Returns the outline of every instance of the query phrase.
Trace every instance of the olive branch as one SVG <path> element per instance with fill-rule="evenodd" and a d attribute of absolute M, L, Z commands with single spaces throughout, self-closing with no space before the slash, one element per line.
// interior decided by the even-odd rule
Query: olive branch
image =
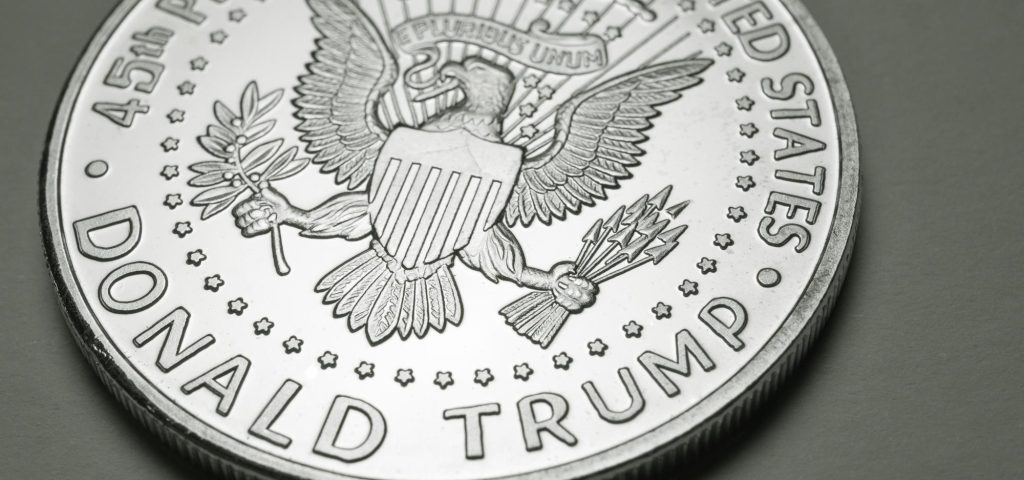
<path fill-rule="evenodd" d="M 299 150 L 295 146 L 281 152 L 284 139 L 271 140 L 261 143 L 257 142 L 272 132 L 277 120 L 264 119 L 281 101 L 284 92 L 281 88 L 264 96 L 260 94 L 257 84 L 251 81 L 246 87 L 240 101 L 240 116 L 221 101 L 215 101 L 213 109 L 217 123 L 209 125 L 205 135 L 200 136 L 197 141 L 205 151 L 218 159 L 197 162 L 188 167 L 197 174 L 187 182 L 190 186 L 206 188 L 190 201 L 193 206 L 203 207 L 201 219 L 206 220 L 229 208 L 245 193 L 257 198 L 262 196 L 262 191 L 270 186 L 270 182 L 285 179 L 296 175 L 309 165 L 310 159 L 297 157 Z M 276 222 L 276 216 L 270 216 L 272 244 L 275 266 L 280 275 L 286 275 L 291 271 L 284 256 L 279 226 Z"/>

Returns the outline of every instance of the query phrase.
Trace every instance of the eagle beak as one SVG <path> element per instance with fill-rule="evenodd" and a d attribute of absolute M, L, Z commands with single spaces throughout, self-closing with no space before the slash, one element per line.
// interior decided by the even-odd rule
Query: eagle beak
<path fill-rule="evenodd" d="M 436 85 L 426 89 L 414 97 L 413 100 L 419 102 L 442 95 L 450 91 L 457 89 L 461 84 L 465 70 L 463 66 L 457 63 L 451 62 L 447 62 L 439 71 Z"/>

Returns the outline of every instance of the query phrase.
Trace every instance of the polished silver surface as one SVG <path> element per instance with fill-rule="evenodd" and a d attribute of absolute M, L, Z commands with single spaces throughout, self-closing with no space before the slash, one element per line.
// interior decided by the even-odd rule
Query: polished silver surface
<path fill-rule="evenodd" d="M 125 1 L 87 51 L 58 114 L 43 181 L 49 257 L 74 333 L 107 385 L 158 434 L 221 470 L 241 476 L 398 479 L 577 478 L 643 472 L 692 452 L 740 417 L 793 367 L 821 325 L 839 288 L 852 245 L 859 186 L 855 124 L 841 73 L 825 41 L 801 5 L 790 1 L 472 1 L 468 0 L 215 2 Z"/>

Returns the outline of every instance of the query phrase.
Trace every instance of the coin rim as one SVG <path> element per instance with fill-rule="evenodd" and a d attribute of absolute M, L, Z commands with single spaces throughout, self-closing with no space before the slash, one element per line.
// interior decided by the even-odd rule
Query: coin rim
<path fill-rule="evenodd" d="M 692 408 L 646 433 L 608 450 L 561 465 L 523 474 L 494 478 L 494 480 L 540 480 L 554 478 L 597 478 L 602 479 L 645 478 L 698 454 L 742 421 L 792 372 L 822 328 L 843 282 L 853 249 L 859 213 L 860 191 L 859 143 L 855 117 L 847 85 L 837 60 L 825 36 L 800 0 L 780 0 L 805 35 L 829 84 L 837 122 L 841 165 L 840 190 L 834 219 L 827 243 L 815 272 L 792 312 L 757 354 L 731 378 Z M 97 336 L 98 323 L 75 285 L 59 217 L 58 189 L 59 167 L 71 114 L 89 71 L 108 40 L 140 0 L 124 0 L 112 11 L 86 48 L 65 87 L 51 128 L 40 174 L 40 218 L 47 262 L 71 333 L 101 380 L 134 417 L 168 443 L 202 466 L 231 478 L 325 478 L 351 480 L 367 480 L 360 477 L 347 476 L 288 461 L 218 432 L 163 396 L 131 367 L 127 359 L 109 353 L 115 350 L 107 338 Z"/>

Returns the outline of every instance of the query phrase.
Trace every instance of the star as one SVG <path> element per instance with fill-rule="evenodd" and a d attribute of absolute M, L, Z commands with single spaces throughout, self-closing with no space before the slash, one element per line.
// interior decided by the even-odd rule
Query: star
<path fill-rule="evenodd" d="M 181 96 L 187 95 L 191 95 L 194 93 L 196 86 L 193 82 L 189 81 L 184 81 L 186 82 L 181 83 L 177 88 Z"/>
<path fill-rule="evenodd" d="M 287 354 L 300 353 L 304 341 L 300 339 L 293 334 L 290 338 L 282 343 Z"/>
<path fill-rule="evenodd" d="M 534 138 L 538 133 L 538 129 L 533 125 L 528 125 L 521 128 L 521 136 L 528 140 Z"/>
<path fill-rule="evenodd" d="M 208 60 L 203 57 L 198 57 L 190 61 L 190 66 L 193 71 L 203 71 L 209 64 Z"/>
<path fill-rule="evenodd" d="M 583 15 L 583 21 L 588 25 L 592 25 L 596 24 L 600 17 L 598 12 L 593 10 L 587 10 Z"/>
<path fill-rule="evenodd" d="M 535 75 L 530 75 L 526 76 L 523 80 L 524 87 L 528 89 L 532 89 L 536 87 L 539 83 L 540 79 Z"/>
<path fill-rule="evenodd" d="M 730 82 L 738 83 L 742 82 L 746 75 L 744 71 L 738 68 L 731 69 L 727 73 L 727 77 Z"/>
<path fill-rule="evenodd" d="M 549 85 L 543 85 L 538 90 L 538 98 L 542 101 L 551 99 L 555 91 L 554 88 Z"/>
<path fill-rule="evenodd" d="M 698 23 L 698 27 L 701 31 L 703 33 L 707 34 L 715 31 L 715 23 L 709 19 L 705 19 Z"/>
<path fill-rule="evenodd" d="M 716 46 L 715 49 L 716 54 L 720 57 L 726 57 L 731 56 L 732 51 L 733 47 L 727 43 L 723 42 Z"/>
<path fill-rule="evenodd" d="M 335 368 L 337 365 L 338 355 L 335 354 L 329 351 L 325 351 L 317 360 L 320 365 L 321 369 L 325 370 L 329 368 Z"/>
<path fill-rule="evenodd" d="M 207 258 L 207 257 L 201 248 L 187 253 L 186 264 L 197 267 L 201 265 Z"/>
<path fill-rule="evenodd" d="M 166 116 L 172 124 L 176 123 L 180 123 L 184 121 L 185 117 L 185 111 L 178 109 L 174 109 Z"/>
<path fill-rule="evenodd" d="M 728 211 L 727 218 L 732 219 L 736 223 L 738 223 L 747 217 L 747 215 L 743 207 L 729 207 Z"/>
<path fill-rule="evenodd" d="M 700 270 L 702 274 L 706 275 L 717 271 L 717 264 L 716 260 L 710 259 L 706 257 L 703 257 L 700 262 L 698 262 L 697 266 Z"/>
<path fill-rule="evenodd" d="M 735 243 L 734 242 L 730 234 L 726 233 L 727 234 L 716 234 L 713 244 L 723 250 L 727 250 L 731 246 Z"/>
<path fill-rule="evenodd" d="M 537 110 L 536 106 L 531 103 L 527 103 L 520 106 L 520 114 L 525 117 L 531 117 L 535 114 Z"/>
<path fill-rule="evenodd" d="M 746 192 L 753 188 L 757 184 L 753 180 L 751 176 L 741 176 L 737 177 L 736 186 Z"/>
<path fill-rule="evenodd" d="M 695 2 L 692 0 L 678 0 L 677 5 L 682 12 L 691 12 L 695 10 Z"/>
<path fill-rule="evenodd" d="M 171 165 L 166 165 L 161 171 L 161 176 L 165 177 L 165 179 L 170 180 L 178 176 L 179 174 L 177 166 Z"/>
<path fill-rule="evenodd" d="M 611 26 L 606 29 L 604 36 L 606 40 L 611 41 L 621 37 L 621 28 L 619 27 Z"/>
<path fill-rule="evenodd" d="M 178 150 L 180 141 L 179 139 L 171 137 L 167 137 L 161 144 L 161 146 L 165 153 Z"/>
<path fill-rule="evenodd" d="M 265 336 L 269 335 L 274 325 L 268 318 L 264 317 L 258 321 L 253 323 L 254 331 L 256 335 L 261 335 Z"/>
<path fill-rule="evenodd" d="M 759 155 L 753 150 L 748 150 L 740 153 L 740 159 L 741 162 L 751 166 L 760 159 Z"/>
<path fill-rule="evenodd" d="M 450 386 L 454 384 L 452 373 L 447 371 L 443 372 L 439 371 L 437 373 L 433 383 L 439 387 L 443 390 Z"/>
<path fill-rule="evenodd" d="M 699 284 L 688 279 L 686 279 L 678 286 L 678 290 L 682 293 L 684 297 L 688 297 L 696 295 L 700 292 L 698 288 Z"/>
<path fill-rule="evenodd" d="M 651 309 L 652 313 L 656 316 L 654 317 L 659 320 L 669 318 L 671 317 L 671 313 L 672 307 L 662 302 L 658 302 L 656 306 Z"/>
<path fill-rule="evenodd" d="M 589 351 L 590 356 L 598 356 L 603 357 L 608 348 L 607 344 L 606 344 L 599 338 L 592 341 L 587 344 Z"/>
<path fill-rule="evenodd" d="M 745 123 L 740 126 L 740 134 L 748 138 L 753 138 L 759 131 L 755 124 L 751 123 Z"/>
<path fill-rule="evenodd" d="M 558 5 L 559 9 L 567 12 L 572 11 L 575 6 L 575 2 L 572 0 L 561 0 Z"/>
<path fill-rule="evenodd" d="M 367 378 L 371 378 L 374 376 L 374 372 L 375 364 L 361 361 L 358 367 L 354 368 L 354 372 L 359 376 L 360 380 L 364 380 Z"/>
<path fill-rule="evenodd" d="M 409 384 L 414 382 L 415 378 L 413 374 L 413 370 L 409 369 L 399 369 L 396 374 L 394 380 L 398 383 L 403 387 L 405 387 Z"/>
<path fill-rule="evenodd" d="M 568 370 L 573 360 L 566 352 L 561 352 L 561 353 L 553 357 L 554 367 L 557 369 Z"/>
<path fill-rule="evenodd" d="M 213 292 L 218 292 L 220 288 L 224 285 L 224 281 L 219 274 L 216 274 L 205 278 L 204 283 L 204 289 Z"/>
<path fill-rule="evenodd" d="M 741 98 L 736 100 L 736 104 L 738 109 L 742 111 L 750 111 L 755 104 L 755 103 L 749 96 L 745 96 Z"/>
<path fill-rule="evenodd" d="M 183 202 L 182 198 L 180 194 L 168 194 L 165 198 L 163 204 L 172 210 L 180 206 Z"/>
<path fill-rule="evenodd" d="M 223 30 L 219 30 L 214 32 L 210 35 L 210 41 L 215 44 L 222 44 L 228 39 L 228 34 Z"/>
<path fill-rule="evenodd" d="M 241 296 L 235 299 L 228 302 L 228 313 L 233 314 L 237 316 L 241 316 L 245 310 L 248 306 L 248 305 Z"/>
<path fill-rule="evenodd" d="M 488 367 L 483 369 L 475 371 L 474 382 L 484 387 L 487 387 L 489 383 L 493 381 L 494 377 Z"/>
<path fill-rule="evenodd" d="M 193 232 L 190 222 L 186 221 L 187 222 L 177 222 L 172 232 L 180 238 L 184 238 L 188 235 Z"/>
<path fill-rule="evenodd" d="M 528 381 L 530 377 L 534 372 L 532 368 L 526 363 L 525 363 L 514 366 L 514 378 L 523 381 Z"/>
<path fill-rule="evenodd" d="M 629 323 L 623 326 L 626 338 L 640 338 L 644 327 L 639 324 L 635 321 L 630 321 Z"/>
<path fill-rule="evenodd" d="M 243 9 L 235 9 L 229 12 L 229 20 L 233 22 L 238 23 L 245 19 L 247 15 Z"/>

